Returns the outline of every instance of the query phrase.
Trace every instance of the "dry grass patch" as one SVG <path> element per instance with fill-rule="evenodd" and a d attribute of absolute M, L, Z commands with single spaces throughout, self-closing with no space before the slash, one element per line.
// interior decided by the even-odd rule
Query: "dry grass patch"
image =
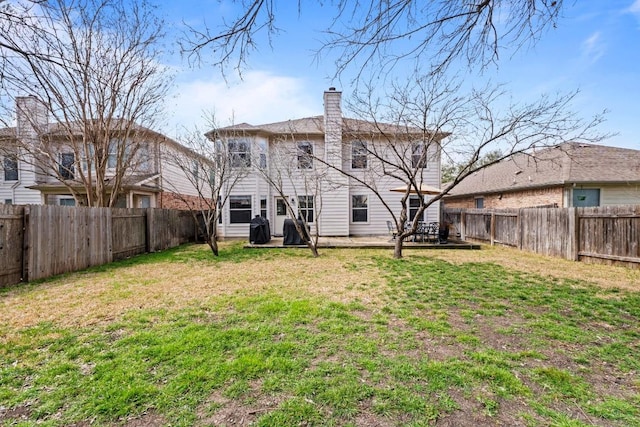
<path fill-rule="evenodd" d="M 9 329 L 29 327 L 44 322 L 51 322 L 61 326 L 82 326 L 113 321 L 131 309 L 167 309 L 176 310 L 216 298 L 241 293 L 245 295 L 268 293 L 279 295 L 321 296 L 336 302 L 349 302 L 357 300 L 367 303 L 381 298 L 379 292 L 369 288 L 381 279 L 375 268 L 359 269 L 352 267 L 356 257 L 366 259 L 361 252 L 357 254 L 347 249 L 328 251 L 319 259 L 314 259 L 304 251 L 300 251 L 295 258 L 274 256 L 249 258 L 240 263 L 230 262 L 218 262 L 212 257 L 206 261 L 167 262 L 126 265 L 115 264 L 104 271 L 93 271 L 62 276 L 34 286 L 19 287 L 6 293 L 0 300 L 0 323 Z M 184 247 L 183 251 L 191 252 L 201 259 L 208 249 L 205 245 Z M 225 251 L 236 243 L 223 241 L 220 250 Z M 357 284 L 366 284 L 364 288 Z"/>

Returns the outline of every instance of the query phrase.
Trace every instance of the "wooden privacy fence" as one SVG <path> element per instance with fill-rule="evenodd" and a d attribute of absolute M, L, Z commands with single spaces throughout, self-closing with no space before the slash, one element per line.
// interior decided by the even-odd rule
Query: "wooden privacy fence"
<path fill-rule="evenodd" d="M 92 266 L 104 264 L 138 254 L 163 250 L 196 239 L 196 225 L 191 214 L 186 211 L 147 208 L 142 209 L 80 208 L 45 205 L 14 206 L 0 205 L 0 287 L 24 281 L 40 279 L 63 273 L 80 270 Z"/>
<path fill-rule="evenodd" d="M 484 209 L 444 209 L 444 220 L 450 222 L 460 234 L 461 238 L 488 242 L 492 245 L 497 244 L 512 246 L 526 251 L 578 261 L 624 264 L 636 268 L 640 267 L 640 206 L 632 205 L 622 205 L 591 208 L 533 208 L 494 210 Z"/>

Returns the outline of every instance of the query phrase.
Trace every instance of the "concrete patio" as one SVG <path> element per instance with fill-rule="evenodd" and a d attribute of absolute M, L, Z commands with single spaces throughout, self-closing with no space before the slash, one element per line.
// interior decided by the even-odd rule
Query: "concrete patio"
<path fill-rule="evenodd" d="M 390 239 L 388 235 L 382 236 L 337 237 L 320 237 L 318 243 L 318 248 L 371 248 L 390 249 L 394 247 L 395 241 Z M 455 249 L 476 250 L 482 247 L 478 244 L 470 243 L 459 240 L 451 239 L 446 243 L 428 242 L 419 242 L 405 241 L 402 247 L 413 249 Z M 307 248 L 307 245 L 283 245 L 283 237 L 273 237 L 270 242 L 263 244 L 246 244 L 244 248 Z"/>

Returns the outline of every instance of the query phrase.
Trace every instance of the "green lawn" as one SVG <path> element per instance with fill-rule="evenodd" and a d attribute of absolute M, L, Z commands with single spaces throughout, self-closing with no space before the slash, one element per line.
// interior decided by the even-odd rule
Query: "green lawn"
<path fill-rule="evenodd" d="M 445 253 L 407 251 L 404 260 L 393 260 L 386 250 L 324 250 L 316 260 L 303 250 L 247 250 L 236 244 L 224 243 L 218 260 L 211 257 L 206 246 L 187 246 L 0 292 L 0 334 L 0 426 L 143 425 L 374 426 L 472 425 L 640 426 L 640 292 L 596 286 L 588 280 L 568 279 L 558 275 L 535 275 L 483 259 L 485 251 L 474 251 L 475 261 L 449 262 Z M 617 267 L 606 267 L 619 276 Z"/>

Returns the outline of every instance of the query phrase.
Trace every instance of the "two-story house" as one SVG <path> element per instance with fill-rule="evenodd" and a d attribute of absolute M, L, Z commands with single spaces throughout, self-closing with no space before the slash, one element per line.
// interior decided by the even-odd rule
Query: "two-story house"
<path fill-rule="evenodd" d="M 324 92 L 324 115 L 290 120 L 260 125 L 240 124 L 217 129 L 206 134 L 210 140 L 226 144 L 238 167 L 248 167 L 248 173 L 229 190 L 219 227 L 219 235 L 227 237 L 247 237 L 250 220 L 258 214 L 270 220 L 272 235 L 282 235 L 284 221 L 289 215 L 286 208 L 287 204 L 295 207 L 299 216 L 307 219 L 313 229 L 317 229 L 321 236 L 383 235 L 388 232 L 387 221 L 392 219 L 386 204 L 397 214 L 401 209 L 402 194 L 391 190 L 406 183 L 393 172 L 393 156 L 401 152 L 406 156 L 395 159 L 417 167 L 418 180 L 433 187 L 440 187 L 440 140 L 445 134 L 436 135 L 430 144 L 420 143 L 420 130 L 416 130 L 414 143 L 396 144 L 393 138 L 399 135 L 409 136 L 406 127 L 347 118 L 342 115 L 341 92 L 331 88 Z M 423 221 L 439 221 L 439 203 L 435 202 L 425 211 Z M 410 218 L 414 218 L 419 202 L 418 195 L 411 195 L 408 204 Z M 391 160 L 386 166 L 382 160 L 387 154 Z"/>
<path fill-rule="evenodd" d="M 38 99 L 32 96 L 16 98 L 16 127 L 0 129 L 0 154 L 2 158 L 0 178 L 0 204 L 30 204 L 87 205 L 87 182 L 95 181 L 95 152 L 86 156 L 77 143 L 69 143 L 69 129 L 80 140 L 82 135 L 82 127 L 76 124 L 49 123 L 47 109 Z M 111 137 L 114 142 L 104 154 L 104 186 L 108 197 L 113 187 L 112 180 L 121 179 L 120 190 L 114 207 L 152 207 L 181 208 L 183 199 L 198 195 L 182 170 L 164 159 L 170 158 L 172 152 L 188 152 L 189 150 L 170 138 L 142 126 L 135 125 L 127 127 L 134 140 L 124 148 L 135 152 L 126 162 L 126 170 L 119 170 L 127 153 L 117 153 L 117 138 L 121 138 L 116 130 Z M 90 145 L 83 144 L 91 151 L 95 149 Z"/>

